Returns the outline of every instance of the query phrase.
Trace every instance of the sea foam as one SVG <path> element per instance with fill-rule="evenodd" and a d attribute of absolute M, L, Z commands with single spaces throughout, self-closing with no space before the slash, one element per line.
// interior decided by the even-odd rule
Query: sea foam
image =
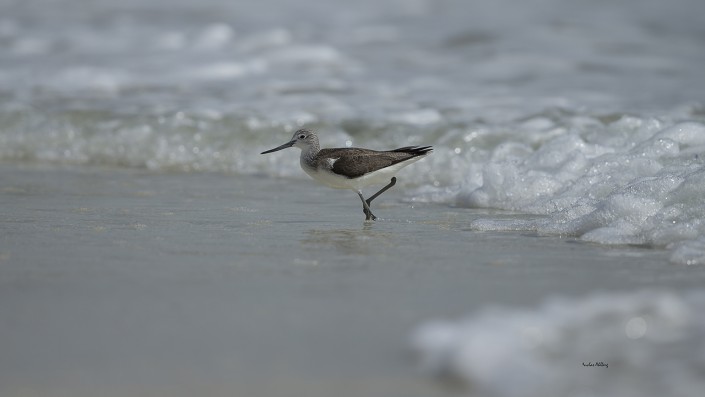
<path fill-rule="evenodd" d="M 701 153 L 705 152 L 705 124 L 693 121 L 671 122 L 657 119 L 625 116 L 602 127 L 595 123 L 589 126 L 567 125 L 560 133 L 531 145 L 519 142 L 499 145 L 491 151 L 488 161 L 483 164 L 479 180 L 465 185 L 457 196 L 457 205 L 471 207 L 492 207 L 544 215 L 538 219 L 510 221 L 502 220 L 476 220 L 472 226 L 479 230 L 534 230 L 541 233 L 577 236 L 582 240 L 605 244 L 635 244 L 684 250 L 688 247 L 688 255 L 672 254 L 671 261 L 688 264 L 705 263 L 705 250 L 700 250 L 701 244 L 687 242 L 705 234 L 705 207 L 701 199 L 705 193 L 705 167 Z M 528 134 L 540 135 L 541 131 L 528 130 Z"/>
<path fill-rule="evenodd" d="M 579 299 L 553 298 L 532 309 L 487 308 L 465 319 L 450 321 L 432 321 L 421 326 L 412 334 L 411 345 L 418 356 L 421 367 L 428 373 L 458 379 L 475 395 L 508 396 L 530 396 L 588 395 L 636 397 L 669 395 L 676 396 L 697 395 L 705 386 L 705 382 L 700 375 L 705 369 L 705 322 L 700 314 L 705 308 L 705 293 L 691 292 L 678 295 L 666 292 L 641 291 L 632 293 L 614 294 L 599 293 Z"/>

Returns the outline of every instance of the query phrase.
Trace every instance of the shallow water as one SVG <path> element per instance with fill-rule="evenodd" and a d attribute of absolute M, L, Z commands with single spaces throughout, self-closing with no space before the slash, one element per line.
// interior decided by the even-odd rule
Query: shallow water
<path fill-rule="evenodd" d="M 446 395 L 447 391 L 419 374 L 408 353 L 407 337 L 418 324 L 434 318 L 454 318 L 492 305 L 532 308 L 548 296 L 582 297 L 593 292 L 661 288 L 684 291 L 701 286 L 705 278 L 702 267 L 669 267 L 666 251 L 633 247 L 606 248 L 569 239 L 512 233 L 480 232 L 468 227 L 479 217 L 514 219 L 524 216 L 501 212 L 471 211 L 432 204 L 403 204 L 397 191 L 379 198 L 376 211 L 383 220 L 366 224 L 356 194 L 280 179 L 102 169 L 22 167 L 2 166 L 3 237 L 0 249 L 1 338 L 0 383 L 4 395 L 96 395 L 190 395 L 207 391 L 215 395 L 361 395 L 419 396 Z"/>

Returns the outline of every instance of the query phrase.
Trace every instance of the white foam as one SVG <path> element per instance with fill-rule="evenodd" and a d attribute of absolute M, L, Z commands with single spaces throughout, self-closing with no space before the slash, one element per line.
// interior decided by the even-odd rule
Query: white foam
<path fill-rule="evenodd" d="M 698 153 L 704 150 L 705 124 L 690 121 L 670 123 L 654 119 L 644 119 L 628 116 L 601 128 L 593 126 L 587 130 L 581 126 L 569 127 L 556 136 L 549 136 L 535 148 L 515 142 L 504 143 L 493 149 L 490 159 L 484 164 L 481 182 L 462 190 L 456 199 L 459 205 L 475 207 L 491 207 L 523 211 L 548 216 L 532 221 L 513 222 L 484 220 L 475 221 L 473 227 L 483 230 L 535 230 L 545 233 L 573 235 L 587 241 L 609 244 L 642 244 L 664 247 L 677 241 L 688 240 L 705 234 L 705 209 L 699 198 L 705 196 L 705 166 Z M 703 259 L 693 259 L 699 245 L 690 243 L 687 263 L 699 263 Z M 672 260 L 684 263 L 679 255 L 673 255 Z M 699 251 L 701 257 L 705 258 L 705 251 Z"/>
<path fill-rule="evenodd" d="M 389 115 L 389 121 L 393 122 L 418 125 L 424 125 L 436 123 L 442 119 L 439 113 L 434 109 L 421 109 L 413 111 L 402 112 L 395 114 Z"/>
<path fill-rule="evenodd" d="M 196 48 L 207 50 L 216 50 L 221 48 L 228 44 L 232 40 L 235 35 L 235 33 L 229 25 L 225 23 L 215 23 L 206 27 L 201 31 L 196 39 L 195 44 Z"/>
<path fill-rule="evenodd" d="M 90 90 L 98 92 L 103 92 L 116 93 L 129 79 L 129 75 L 123 70 L 112 68 L 100 68 L 85 66 L 81 66 L 68 69 L 58 74 L 51 80 L 47 82 L 46 86 L 59 90 Z"/>
<path fill-rule="evenodd" d="M 261 60 L 255 59 L 244 63 L 234 62 L 219 62 L 195 67 L 191 67 L 181 73 L 182 76 L 189 80 L 193 79 L 202 80 L 224 80 L 238 78 L 254 74 L 263 73 L 267 68 L 267 64 Z"/>
<path fill-rule="evenodd" d="M 554 298 L 533 309 L 488 308 L 462 320 L 429 322 L 418 328 L 412 336 L 411 344 L 423 368 L 430 374 L 456 377 L 478 395 L 507 396 L 539 396 L 580 395 L 625 396 L 699 395 L 705 384 L 700 374 L 705 370 L 705 321 L 701 314 L 705 308 L 705 294 L 701 292 L 680 293 L 643 291 L 623 294 L 594 294 L 581 299 Z"/>
<path fill-rule="evenodd" d="M 681 263 L 689 265 L 705 265 L 705 236 L 700 235 L 698 238 L 691 240 L 687 240 L 681 241 L 672 245 L 673 250 L 671 256 L 671 261 L 678 263 Z M 691 230 L 686 230 L 683 234 L 690 235 L 692 236 L 695 233 Z M 702 223 L 702 220 L 698 219 L 696 223 Z M 675 234 L 679 237 L 681 235 Z"/>
<path fill-rule="evenodd" d="M 339 63 L 345 61 L 339 51 L 333 47 L 321 45 L 306 45 L 300 44 L 298 45 L 292 45 L 271 50 L 267 56 L 267 59 L 272 62 L 286 64 L 290 63 L 297 64 L 314 64 L 318 63 L 322 64 Z"/>

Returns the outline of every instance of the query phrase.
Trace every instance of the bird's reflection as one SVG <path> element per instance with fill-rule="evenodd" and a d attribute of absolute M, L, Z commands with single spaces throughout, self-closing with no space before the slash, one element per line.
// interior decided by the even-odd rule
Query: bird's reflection
<path fill-rule="evenodd" d="M 332 247 L 338 252 L 344 254 L 364 255 L 378 252 L 394 245 L 392 233 L 376 230 L 373 225 L 367 222 L 361 229 L 310 229 L 301 240 L 302 245 L 328 246 Z"/>

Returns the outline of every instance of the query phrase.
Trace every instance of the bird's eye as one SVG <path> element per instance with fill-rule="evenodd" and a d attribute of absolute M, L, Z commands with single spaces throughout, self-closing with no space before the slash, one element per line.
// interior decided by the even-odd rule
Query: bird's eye
<path fill-rule="evenodd" d="M 306 136 L 302 134 L 297 137 L 300 139 L 304 139 L 305 137 Z"/>

